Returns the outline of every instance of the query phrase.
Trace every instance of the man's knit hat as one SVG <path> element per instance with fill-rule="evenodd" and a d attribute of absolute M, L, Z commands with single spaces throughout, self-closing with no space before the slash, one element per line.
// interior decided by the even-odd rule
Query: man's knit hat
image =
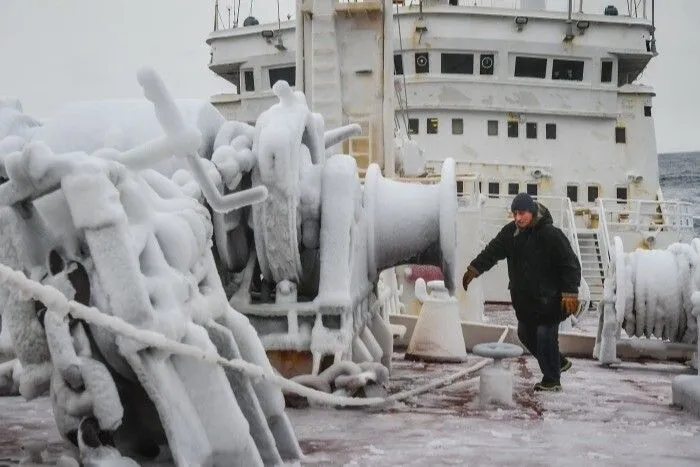
<path fill-rule="evenodd" d="M 511 206 L 511 212 L 520 211 L 530 211 L 533 215 L 537 213 L 538 209 L 537 204 L 529 194 L 525 193 L 518 193 L 513 200 Z"/>

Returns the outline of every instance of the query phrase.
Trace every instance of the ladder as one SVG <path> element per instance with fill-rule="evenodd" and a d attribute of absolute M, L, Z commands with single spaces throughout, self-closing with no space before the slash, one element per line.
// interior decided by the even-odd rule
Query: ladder
<path fill-rule="evenodd" d="M 605 274 L 599 242 L 597 230 L 579 229 L 577 232 L 579 246 L 581 257 L 582 276 L 586 281 L 590 288 L 591 302 L 597 302 L 603 299 L 603 281 Z"/>

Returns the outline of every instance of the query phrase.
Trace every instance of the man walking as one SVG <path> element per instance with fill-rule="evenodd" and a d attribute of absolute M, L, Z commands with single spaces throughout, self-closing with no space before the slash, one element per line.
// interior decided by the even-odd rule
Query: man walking
<path fill-rule="evenodd" d="M 535 202 L 527 193 L 519 193 L 511 204 L 514 220 L 506 225 L 471 263 L 463 277 L 463 286 L 466 291 L 469 283 L 476 277 L 492 268 L 499 260 L 507 259 L 510 292 L 518 323 L 518 336 L 523 345 L 536 357 L 543 375 L 542 381 L 533 388 L 538 391 L 561 391 L 560 373 L 571 368 L 571 362 L 559 354 L 558 333 L 559 323 L 577 311 L 581 269 L 579 262 L 565 234 L 553 224 L 552 216 L 544 205 Z"/>

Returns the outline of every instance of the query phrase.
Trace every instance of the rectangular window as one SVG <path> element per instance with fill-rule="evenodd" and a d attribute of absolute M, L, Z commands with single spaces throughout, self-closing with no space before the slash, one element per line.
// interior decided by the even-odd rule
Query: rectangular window
<path fill-rule="evenodd" d="M 555 140 L 557 137 L 557 127 L 555 123 L 547 123 L 545 127 L 546 139 L 549 140 Z"/>
<path fill-rule="evenodd" d="M 244 72 L 244 85 L 245 91 L 253 91 L 255 90 L 254 79 L 253 71 L 251 70 L 247 70 L 245 71 Z"/>
<path fill-rule="evenodd" d="M 500 192 L 500 184 L 497 182 L 489 182 L 488 185 L 488 193 L 490 198 L 497 198 Z"/>
<path fill-rule="evenodd" d="M 415 53 L 415 69 L 416 73 L 429 73 L 429 54 L 426 52 L 421 52 L 419 53 Z"/>
<path fill-rule="evenodd" d="M 509 121 L 507 124 L 507 131 L 508 137 L 514 138 L 518 138 L 518 133 L 519 123 L 516 121 Z"/>
<path fill-rule="evenodd" d="M 622 144 L 626 143 L 626 128 L 624 127 L 616 127 L 615 130 L 615 139 L 616 143 L 622 143 Z"/>
<path fill-rule="evenodd" d="M 494 58 L 494 54 L 481 54 L 480 59 L 480 75 L 493 75 L 494 73 L 495 63 Z"/>
<path fill-rule="evenodd" d="M 546 78 L 547 58 L 523 57 L 517 56 L 515 63 L 515 71 L 514 75 L 517 77 Z"/>
<path fill-rule="evenodd" d="M 469 54 L 441 53 L 441 72 L 444 74 L 473 74 L 474 64 L 474 54 Z"/>
<path fill-rule="evenodd" d="M 610 60 L 603 60 L 601 64 L 601 83 L 608 83 L 612 82 L 613 62 Z"/>
<path fill-rule="evenodd" d="M 462 180 L 458 180 L 456 182 L 458 196 L 464 193 L 464 183 Z"/>
<path fill-rule="evenodd" d="M 583 80 L 584 62 L 576 60 L 569 60 L 553 59 L 552 74 L 552 80 L 562 80 L 581 81 Z"/>
<path fill-rule="evenodd" d="M 498 136 L 498 129 L 499 125 L 497 120 L 488 120 L 487 123 L 487 135 L 490 136 Z"/>
<path fill-rule="evenodd" d="M 628 191 L 627 187 L 617 187 L 616 190 L 616 200 L 617 198 L 619 204 L 625 204 L 628 198 Z"/>
<path fill-rule="evenodd" d="M 429 118 L 426 120 L 427 124 L 427 128 L 426 130 L 427 134 L 437 134 L 438 132 L 438 118 Z"/>
<path fill-rule="evenodd" d="M 596 185 L 590 185 L 587 187 L 588 197 L 588 202 L 595 202 L 596 200 L 599 196 L 599 187 Z"/>
<path fill-rule="evenodd" d="M 652 107 L 650 106 L 644 106 L 644 116 L 647 117 L 651 117 L 652 115 Z"/>
<path fill-rule="evenodd" d="M 456 135 L 460 135 L 463 134 L 463 119 L 459 118 L 453 118 L 452 121 L 452 134 Z"/>
<path fill-rule="evenodd" d="M 286 81 L 290 86 L 295 86 L 295 65 L 290 67 L 286 67 L 269 69 L 270 86 L 272 87 L 277 81 L 282 80 Z"/>
<path fill-rule="evenodd" d="M 535 183 L 528 183 L 526 186 L 526 192 L 531 196 L 537 196 L 538 192 L 538 185 Z"/>
<path fill-rule="evenodd" d="M 519 184 L 517 183 L 508 183 L 508 194 L 511 195 L 517 195 L 519 192 Z"/>
<path fill-rule="evenodd" d="M 526 124 L 526 137 L 529 139 L 537 139 L 537 123 L 535 122 L 529 122 L 527 123 Z"/>
<path fill-rule="evenodd" d="M 404 74 L 403 63 L 403 58 L 401 54 L 395 54 L 394 57 L 394 74 L 397 75 L 402 75 Z"/>
<path fill-rule="evenodd" d="M 408 134 L 412 134 L 412 135 L 420 133 L 419 132 L 419 120 L 414 118 L 410 118 L 409 120 L 408 118 Z"/>
<path fill-rule="evenodd" d="M 567 197 L 573 202 L 577 202 L 578 200 L 578 186 L 574 185 L 567 185 Z"/>

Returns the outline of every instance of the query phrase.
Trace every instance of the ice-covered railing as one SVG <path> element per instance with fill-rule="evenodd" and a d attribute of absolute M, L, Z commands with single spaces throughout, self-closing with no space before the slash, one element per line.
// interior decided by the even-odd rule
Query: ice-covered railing
<path fill-rule="evenodd" d="M 598 198 L 597 205 L 601 222 L 604 217 L 610 232 L 621 232 L 625 231 L 638 232 L 653 230 L 677 232 L 683 240 L 689 240 L 693 234 L 693 216 L 691 203 L 672 200 L 622 200 L 606 198 Z"/>
<path fill-rule="evenodd" d="M 599 219 L 597 231 L 597 235 L 599 242 L 600 253 L 603 264 L 603 270 L 609 271 L 611 252 L 611 239 L 607 220 L 608 216 L 602 199 L 598 198 L 596 201 L 598 211 Z"/>
<path fill-rule="evenodd" d="M 512 215 L 510 208 L 514 195 L 482 193 L 484 204 L 481 219 L 484 225 L 499 228 L 512 220 Z M 562 229 L 575 228 L 573 221 L 573 212 L 572 210 L 570 216 L 571 221 L 567 221 L 567 210 L 571 210 L 571 205 L 570 201 L 567 197 L 547 196 L 535 196 L 533 198 L 544 205 L 549 211 L 552 216 L 554 224 Z"/>
<path fill-rule="evenodd" d="M 562 199 L 562 217 L 561 226 L 569 239 L 576 254 L 577 258 L 581 261 L 581 255 L 577 230 L 575 223 L 575 218 L 571 201 L 568 197 Z"/>

